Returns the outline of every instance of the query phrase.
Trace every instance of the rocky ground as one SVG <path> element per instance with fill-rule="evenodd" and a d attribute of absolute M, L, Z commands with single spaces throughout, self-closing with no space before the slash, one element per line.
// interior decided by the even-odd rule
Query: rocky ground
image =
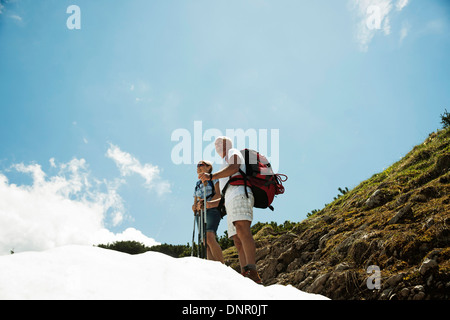
<path fill-rule="evenodd" d="M 277 232 L 268 224 L 255 235 L 257 247 L 257 267 L 265 284 L 290 284 L 303 291 L 321 294 L 333 299 L 402 299 L 414 300 L 450 298 L 450 156 L 450 129 L 431 134 L 424 143 L 416 147 L 402 159 L 384 171 L 363 182 L 357 187 L 341 196 L 311 217 L 295 225 L 289 231 Z M 225 251 L 226 263 L 238 269 L 237 251 L 232 247 Z"/>

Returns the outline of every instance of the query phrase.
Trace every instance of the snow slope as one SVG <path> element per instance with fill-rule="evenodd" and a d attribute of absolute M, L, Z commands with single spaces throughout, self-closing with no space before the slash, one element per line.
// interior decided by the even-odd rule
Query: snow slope
<path fill-rule="evenodd" d="M 240 275 L 230 268 L 219 263 L 190 257 L 176 259 L 157 252 L 149 252 L 139 255 L 130 255 L 111 250 L 88 246 L 66 246 L 42 252 L 27 252 L 4 256 L 0 256 L 0 299 L 159 299 L 182 300 L 224 300 L 231 299 L 235 300 L 314 299 L 328 299 L 322 296 L 302 292 L 291 286 L 274 285 L 267 287 L 258 285 Z"/>

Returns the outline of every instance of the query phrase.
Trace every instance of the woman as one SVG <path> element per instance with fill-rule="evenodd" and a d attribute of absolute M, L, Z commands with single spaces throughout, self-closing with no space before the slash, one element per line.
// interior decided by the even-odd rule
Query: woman
<path fill-rule="evenodd" d="M 208 260 L 220 261 L 224 264 L 224 260 L 222 250 L 216 239 L 216 234 L 221 218 L 221 213 L 217 207 L 218 201 L 216 200 L 220 199 L 220 192 L 218 180 L 211 180 L 206 186 L 207 211 L 206 218 L 207 256 Z M 198 180 L 194 192 L 194 203 L 192 207 L 193 213 L 200 212 L 204 206 L 203 202 L 204 196 L 204 186 L 201 180 Z M 197 165 L 197 175 L 201 173 L 211 173 L 213 169 L 211 162 L 202 160 Z M 210 201 L 214 201 L 214 205 L 211 205 Z"/>

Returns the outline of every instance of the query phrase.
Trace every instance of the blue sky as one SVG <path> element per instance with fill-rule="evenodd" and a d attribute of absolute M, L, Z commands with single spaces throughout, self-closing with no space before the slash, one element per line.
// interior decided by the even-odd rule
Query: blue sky
<path fill-rule="evenodd" d="M 237 1 L 59 0 L 0 0 L 0 173 L 4 178 L 4 204 L 9 193 L 20 189 L 25 196 L 41 194 L 51 197 L 53 191 L 73 204 L 80 203 L 101 212 L 100 225 L 116 235 L 132 227 L 157 241 L 175 244 L 186 244 L 192 236 L 192 217 L 190 209 L 196 177 L 194 164 L 174 164 L 170 154 L 177 143 L 170 139 L 176 129 L 187 129 L 194 137 L 194 121 L 202 121 L 203 132 L 209 129 L 279 130 L 279 172 L 287 174 L 286 193 L 275 200 L 275 213 L 255 209 L 255 221 L 301 221 L 312 209 L 320 209 L 338 193 L 337 187 L 353 187 L 398 160 L 440 126 L 440 114 L 449 106 L 450 70 L 450 5 L 444 0 L 419 1 L 415 0 L 278 1 L 250 0 Z M 24 213 L 20 200 L 0 207 L 4 221 Z M 65 11 L 72 4 L 80 7 L 81 29 L 70 30 L 66 23 L 71 14 Z M 370 6 L 380 9 L 374 27 L 367 24 Z M 36 210 L 44 222 L 48 218 L 42 210 Z M 218 234 L 224 233 L 226 222 L 222 221 Z M 13 236 L 24 232 L 18 227 Z M 76 226 L 83 229 L 85 220 Z"/>

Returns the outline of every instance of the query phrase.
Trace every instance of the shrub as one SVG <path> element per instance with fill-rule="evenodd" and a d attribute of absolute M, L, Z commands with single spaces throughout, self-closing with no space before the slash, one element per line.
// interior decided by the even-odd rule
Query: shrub
<path fill-rule="evenodd" d="M 446 108 L 444 114 L 441 114 L 441 124 L 443 125 L 443 129 L 450 127 L 450 113 L 447 112 L 447 110 Z"/>
<path fill-rule="evenodd" d="M 191 252 L 191 248 L 189 244 L 185 245 L 178 245 L 164 244 L 148 247 L 141 243 L 136 241 L 118 241 L 111 244 L 99 244 L 98 247 L 114 250 L 130 254 L 139 254 L 144 253 L 148 251 L 154 251 L 166 254 L 173 257 L 177 258 L 179 257 L 190 256 Z"/>

